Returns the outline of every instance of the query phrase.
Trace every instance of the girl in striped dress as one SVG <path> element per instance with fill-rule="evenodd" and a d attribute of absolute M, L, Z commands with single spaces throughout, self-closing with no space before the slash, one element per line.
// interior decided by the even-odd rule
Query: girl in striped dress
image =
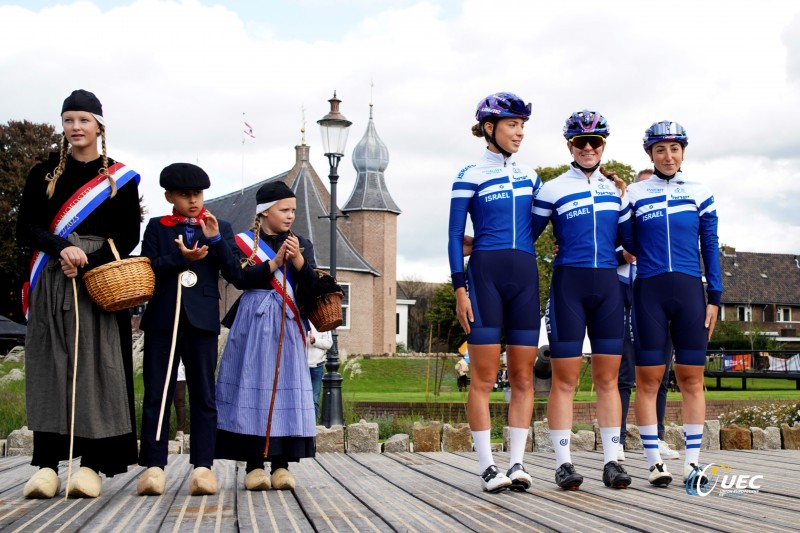
<path fill-rule="evenodd" d="M 249 490 L 294 489 L 296 481 L 288 469 L 290 463 L 315 455 L 315 415 L 311 382 L 306 357 L 304 320 L 299 316 L 293 293 L 294 284 L 308 282 L 316 278 L 313 246 L 310 241 L 289 231 L 295 217 L 296 204 L 295 193 L 281 181 L 266 183 L 258 192 L 254 231 L 236 235 L 237 243 L 248 258 L 237 286 L 245 291 L 225 321 L 232 325 L 220 364 L 216 387 L 218 415 L 216 457 L 246 462 L 245 487 Z M 268 450 L 265 454 L 267 422 L 273 387 L 277 387 Z M 284 297 L 286 301 L 280 363 L 277 384 L 275 378 Z M 265 461 L 270 463 L 271 475 L 266 474 Z M 283 283 L 283 273 L 288 273 L 287 284 Z"/>

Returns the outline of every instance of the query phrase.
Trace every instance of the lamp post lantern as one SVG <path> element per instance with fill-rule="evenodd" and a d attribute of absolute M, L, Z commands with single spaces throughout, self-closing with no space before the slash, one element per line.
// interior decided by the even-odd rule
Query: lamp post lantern
<path fill-rule="evenodd" d="M 330 218 L 330 275 L 336 278 L 337 219 L 346 216 L 337 214 L 336 191 L 338 180 L 338 166 L 345 149 L 349 127 L 352 123 L 343 116 L 339 110 L 340 101 L 334 92 L 333 98 L 329 100 L 331 111 L 318 121 L 321 130 L 324 153 L 329 163 L 330 197 L 330 206 L 329 215 L 321 218 Z M 339 373 L 338 334 L 335 328 L 332 332 L 332 345 L 327 354 L 326 373 L 322 378 L 323 392 L 323 399 L 321 419 L 321 424 L 328 428 L 334 425 L 343 425 L 342 391 L 341 390 L 343 377 Z"/>

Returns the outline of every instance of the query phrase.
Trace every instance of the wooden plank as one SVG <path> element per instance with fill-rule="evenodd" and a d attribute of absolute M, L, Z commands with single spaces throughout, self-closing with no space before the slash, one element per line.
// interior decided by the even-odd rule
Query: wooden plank
<path fill-rule="evenodd" d="M 188 480 L 192 471 L 187 471 L 181 488 L 165 514 L 159 530 L 168 532 L 199 531 L 236 531 L 236 472 L 236 465 L 234 461 L 226 460 L 215 460 L 213 469 L 218 481 L 218 490 L 216 494 L 205 496 L 191 496 L 188 492 Z M 146 527 L 141 531 L 147 531 Z"/>
<path fill-rule="evenodd" d="M 629 452 L 625 466 L 635 481 L 626 491 L 606 488 L 601 481 L 603 455 L 599 452 L 572 453 L 577 469 L 587 477 L 579 492 L 562 491 L 553 483 L 554 454 L 528 453 L 524 460 L 535 485 L 528 493 L 505 492 L 495 495 L 480 491 L 475 453 L 324 454 L 291 466 L 298 482 L 297 491 L 250 492 L 243 489 L 244 468 L 231 461 L 216 461 L 214 469 L 219 481 L 218 495 L 192 498 L 187 492 L 191 466 L 186 455 L 170 455 L 165 495 L 154 497 L 139 497 L 134 490 L 143 467 L 133 467 L 126 473 L 104 480 L 100 498 L 63 500 L 67 464 L 60 465 L 61 496 L 48 500 L 24 500 L 21 488 L 35 471 L 27 458 L 14 457 L 0 458 L 0 528 L 4 531 L 169 531 L 432 531 L 513 529 L 523 531 L 736 531 L 783 532 L 800 522 L 800 452 L 787 450 L 702 451 L 702 462 L 729 465 L 733 474 L 763 475 L 760 493 L 725 499 L 713 493 L 704 498 L 687 494 L 681 483 L 683 461 L 667 462 L 677 479 L 665 490 L 648 485 L 646 463 L 641 453 Z M 508 453 L 495 454 L 498 465 L 507 465 Z"/>
<path fill-rule="evenodd" d="M 361 464 L 362 454 L 322 454 L 317 457 L 318 463 L 333 479 L 345 484 L 346 489 L 370 509 L 380 513 L 384 520 L 396 531 L 425 531 L 433 529 L 444 531 L 451 531 L 460 528 L 460 523 L 422 501 L 413 494 L 408 493 L 397 486 L 393 478 L 384 478 Z M 392 464 L 390 459 L 384 458 L 382 460 Z"/>
<path fill-rule="evenodd" d="M 243 463 L 237 463 L 237 516 L 239 530 L 257 533 L 261 531 L 276 531 L 309 532 L 314 531 L 304 514 L 302 509 L 294 496 L 291 492 L 271 490 L 267 491 L 249 491 L 244 488 L 245 467 Z M 292 465 L 292 471 L 294 472 L 299 469 Z M 300 464 L 302 465 L 308 461 L 303 460 Z"/>
<path fill-rule="evenodd" d="M 463 527 L 479 531 L 490 529 L 509 529 L 531 531 L 550 531 L 600 529 L 617 532 L 622 530 L 595 520 L 590 515 L 577 511 L 574 516 L 566 516 L 558 505 L 545 501 L 534 501 L 534 493 L 516 493 L 509 491 L 498 494 L 491 494 L 482 491 L 479 478 L 475 473 L 477 466 L 473 460 L 469 472 L 435 459 L 439 455 L 453 455 L 435 453 L 425 454 L 386 454 L 386 458 L 391 459 L 406 468 L 399 471 L 396 465 L 384 464 L 369 454 L 356 459 L 386 477 L 394 477 L 398 486 L 461 523 Z"/>
<path fill-rule="evenodd" d="M 306 515 L 317 531 L 392 531 L 392 529 L 382 517 L 364 503 L 343 485 L 361 482 L 355 475 L 348 473 L 338 480 L 333 478 L 320 464 L 319 459 L 312 461 L 301 461 L 299 469 L 291 466 L 297 480 L 296 496 Z"/>

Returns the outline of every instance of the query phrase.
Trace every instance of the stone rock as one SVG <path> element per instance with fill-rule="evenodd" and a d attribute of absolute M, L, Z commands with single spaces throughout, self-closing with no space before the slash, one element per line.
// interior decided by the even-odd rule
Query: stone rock
<path fill-rule="evenodd" d="M 11 349 L 8 353 L 3 359 L 4 362 L 18 362 L 24 360 L 25 351 L 23 346 L 16 346 Z"/>
<path fill-rule="evenodd" d="M 182 442 L 175 440 L 168 440 L 168 454 L 181 454 L 183 449 Z"/>
<path fill-rule="evenodd" d="M 720 450 L 720 424 L 719 420 L 706 420 L 704 424 L 703 438 L 701 444 L 701 450 Z"/>
<path fill-rule="evenodd" d="M 432 421 L 425 425 L 420 422 L 414 422 L 412 432 L 415 452 L 436 452 L 441 451 L 441 423 L 437 421 Z"/>
<path fill-rule="evenodd" d="M 383 453 L 395 453 L 410 452 L 410 439 L 408 434 L 395 434 L 383 443 Z"/>
<path fill-rule="evenodd" d="M 7 441 L 5 439 L 1 439 L 3 440 L 0 440 L 0 456 L 6 456 L 7 445 Z"/>
<path fill-rule="evenodd" d="M 449 424 L 444 424 L 443 428 L 442 445 L 442 451 L 449 452 L 468 452 L 472 450 L 471 432 L 468 423 L 460 423 L 453 426 Z"/>
<path fill-rule="evenodd" d="M 534 421 L 533 427 L 534 441 L 534 452 L 554 452 L 547 422 L 541 421 Z"/>
<path fill-rule="evenodd" d="M 333 425 L 330 429 L 323 426 L 317 426 L 316 447 L 316 451 L 319 453 L 329 452 L 344 453 L 345 449 L 344 440 L 344 428 L 340 425 Z"/>
<path fill-rule="evenodd" d="M 642 451 L 643 447 L 639 430 L 637 425 L 628 424 L 626 425 L 627 431 L 625 446 L 625 451 Z"/>
<path fill-rule="evenodd" d="M 750 427 L 750 430 L 752 438 L 752 449 L 757 450 L 762 450 L 766 449 L 766 433 L 764 429 L 757 427 Z"/>
<path fill-rule="evenodd" d="M 683 434 L 683 427 L 672 424 L 672 425 L 665 427 L 664 441 L 674 450 L 681 450 L 685 449 L 685 442 Z"/>
<path fill-rule="evenodd" d="M 800 450 L 800 426 L 791 427 L 784 423 L 781 426 L 782 445 L 783 449 L 796 450 Z"/>
<path fill-rule="evenodd" d="M 190 434 L 185 434 L 181 442 L 181 453 L 185 454 L 189 454 L 190 453 L 190 449 L 191 441 Z"/>
<path fill-rule="evenodd" d="M 502 449 L 506 450 L 510 450 L 510 434 L 509 427 L 505 426 L 503 430 L 503 438 Z M 533 430 L 529 426 L 524 452 L 533 452 Z"/>
<path fill-rule="evenodd" d="M 726 450 L 747 450 L 752 449 L 752 438 L 750 430 L 735 424 L 720 430 L 720 441 L 721 449 Z"/>
<path fill-rule="evenodd" d="M 599 451 L 603 451 L 604 447 L 602 441 L 602 437 L 599 426 L 596 420 L 594 420 L 592 425 L 592 429 L 594 434 L 595 444 L 595 449 Z"/>
<path fill-rule="evenodd" d="M 491 443 L 490 444 L 490 448 L 493 454 L 494 453 L 504 452 L 504 447 L 503 443 L 499 442 L 493 442 Z M 473 445 L 473 450 L 471 451 L 475 451 L 474 448 L 474 443 Z"/>
<path fill-rule="evenodd" d="M 7 456 L 25 456 L 32 455 L 33 449 L 33 431 L 30 430 L 24 425 L 21 429 L 12 431 L 7 438 Z"/>
<path fill-rule="evenodd" d="M 579 451 L 594 451 L 595 447 L 595 434 L 593 431 L 585 430 L 579 430 L 578 432 L 572 434 L 570 442 L 570 450 L 574 452 Z"/>
<path fill-rule="evenodd" d="M 379 428 L 377 423 L 369 423 L 362 419 L 357 423 L 347 426 L 347 453 L 380 453 L 380 446 L 378 442 Z"/>
<path fill-rule="evenodd" d="M 25 378 L 24 374 L 21 370 L 17 368 L 13 368 L 4 376 L 0 380 L 0 388 L 10 383 L 23 380 Z"/>
<path fill-rule="evenodd" d="M 766 445 L 765 449 L 775 449 L 777 450 L 781 449 L 781 430 L 776 427 L 768 427 L 764 430 L 765 432 L 765 445 Z"/>

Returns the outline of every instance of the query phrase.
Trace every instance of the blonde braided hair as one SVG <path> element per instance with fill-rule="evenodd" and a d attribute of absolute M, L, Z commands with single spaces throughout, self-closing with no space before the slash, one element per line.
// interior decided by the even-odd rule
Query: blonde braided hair
<path fill-rule="evenodd" d="M 616 173 L 606 170 L 603 166 L 599 166 L 599 170 L 602 175 L 613 181 L 616 186 L 620 191 L 620 197 L 626 193 L 626 185 L 624 181 Z"/>
<path fill-rule="evenodd" d="M 48 173 L 45 178 L 48 183 L 47 190 L 47 195 L 48 199 L 52 198 L 55 190 L 56 181 L 63 173 L 67 160 L 68 150 L 69 144 L 66 137 L 66 133 L 62 133 L 62 140 L 58 165 L 52 173 Z M 113 178 L 109 175 L 108 168 L 109 167 L 107 154 L 105 128 L 102 124 L 98 124 L 100 131 L 103 165 L 99 175 L 105 176 L 110 183 L 111 191 L 110 197 L 112 198 L 116 195 L 117 189 L 117 185 Z"/>
<path fill-rule="evenodd" d="M 101 124 L 100 127 L 102 156 L 103 162 L 103 166 L 99 174 L 106 177 L 110 184 L 111 190 L 110 198 L 113 198 L 116 194 L 117 190 L 117 186 L 115 180 L 109 175 L 108 168 L 108 159 L 106 149 L 106 143 L 105 126 Z"/>
<path fill-rule="evenodd" d="M 62 133 L 62 138 L 60 150 L 59 163 L 53 172 L 46 175 L 45 179 L 48 183 L 47 190 L 47 195 L 48 199 L 53 197 L 56 182 L 63 172 L 65 167 L 68 151 L 68 143 L 66 133 Z"/>
<path fill-rule="evenodd" d="M 255 259 L 258 251 L 260 238 L 261 217 L 260 214 L 255 217 L 253 232 L 254 236 L 253 241 L 254 243 L 252 252 L 248 258 L 241 258 L 241 265 L 242 269 L 243 269 L 249 266 L 253 266 L 256 264 Z"/>

